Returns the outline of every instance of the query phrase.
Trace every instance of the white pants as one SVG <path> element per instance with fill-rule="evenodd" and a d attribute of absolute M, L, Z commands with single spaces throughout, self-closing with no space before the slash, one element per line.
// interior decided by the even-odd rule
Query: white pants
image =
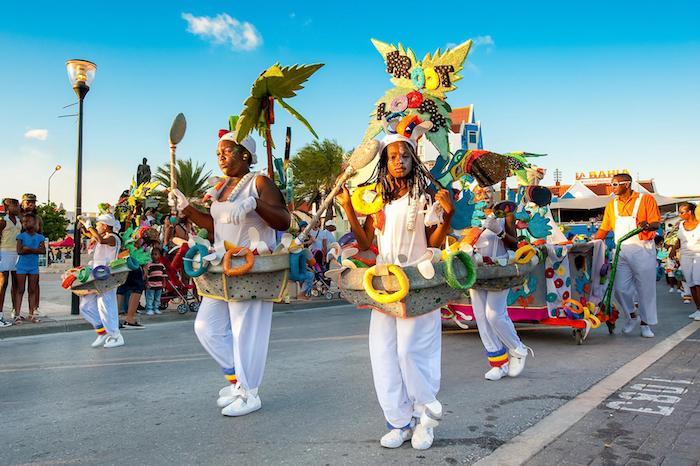
<path fill-rule="evenodd" d="M 513 323 L 507 312 L 507 301 L 509 290 L 493 291 L 469 289 L 473 313 L 478 327 L 480 337 L 487 352 L 494 353 L 504 349 L 513 350 L 521 347 L 522 343 L 518 336 Z"/>
<path fill-rule="evenodd" d="M 200 305 L 194 325 L 195 332 L 202 346 L 223 369 L 234 368 L 239 382 L 245 389 L 257 389 L 262 382 L 267 356 L 271 325 L 273 303 L 258 300 L 237 302 L 227 302 L 204 297 Z"/>
<path fill-rule="evenodd" d="M 648 248 L 633 244 L 623 245 L 619 257 L 614 286 L 615 299 L 627 316 L 634 311 L 635 297 L 638 304 L 641 320 L 650 325 L 657 325 L 656 282 L 656 270 L 657 264 L 655 248 Z"/>
<path fill-rule="evenodd" d="M 680 260 L 680 267 L 683 273 L 685 281 L 689 287 L 700 286 L 700 255 L 681 255 Z"/>
<path fill-rule="evenodd" d="M 108 334 L 113 335 L 119 334 L 118 310 L 117 307 L 116 288 L 101 294 L 91 294 L 80 297 L 79 304 L 79 311 L 82 317 L 90 323 L 95 328 L 103 326 Z"/>
<path fill-rule="evenodd" d="M 395 429 L 408 425 L 413 417 L 422 414 L 425 404 L 435 401 L 440 387 L 441 369 L 441 319 L 439 310 L 413 318 L 400 319 L 372 310 L 369 332 L 369 349 L 375 388 L 379 402 L 388 423 Z"/>

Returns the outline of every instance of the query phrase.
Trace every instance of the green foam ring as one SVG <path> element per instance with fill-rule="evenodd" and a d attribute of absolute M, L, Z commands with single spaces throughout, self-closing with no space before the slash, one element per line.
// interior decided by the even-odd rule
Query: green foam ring
<path fill-rule="evenodd" d="M 88 266 L 88 267 L 83 268 L 78 272 L 77 279 L 82 283 L 83 283 L 87 282 L 90 278 L 92 274 L 92 268 Z"/>
<path fill-rule="evenodd" d="M 445 261 L 445 273 L 444 273 L 446 282 L 451 288 L 463 291 L 469 290 L 476 283 L 476 266 L 468 255 L 463 251 L 459 250 L 459 251 L 449 254 Z M 466 269 L 466 276 L 463 282 L 460 282 L 455 273 L 454 268 L 454 260 L 457 259 L 463 264 Z"/>

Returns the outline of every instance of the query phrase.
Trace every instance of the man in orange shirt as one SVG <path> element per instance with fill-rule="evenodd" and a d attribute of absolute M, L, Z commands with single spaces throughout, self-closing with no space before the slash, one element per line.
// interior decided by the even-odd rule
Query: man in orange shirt
<path fill-rule="evenodd" d="M 657 324 L 656 287 L 656 269 L 657 265 L 654 238 L 660 223 L 660 213 L 655 200 L 651 195 L 634 192 L 631 188 L 632 180 L 630 174 L 618 174 L 613 177 L 611 184 L 615 197 L 606 207 L 602 223 L 594 238 L 604 240 L 609 232 L 614 231 L 615 242 L 631 231 L 639 227 L 645 230 L 622 243 L 620 253 L 614 287 L 616 300 L 628 316 L 628 320 L 623 329 L 624 334 L 632 332 L 638 323 L 641 323 L 641 336 L 650 338 L 654 336 L 650 326 Z M 640 317 L 634 311 L 635 300 L 638 304 Z"/>

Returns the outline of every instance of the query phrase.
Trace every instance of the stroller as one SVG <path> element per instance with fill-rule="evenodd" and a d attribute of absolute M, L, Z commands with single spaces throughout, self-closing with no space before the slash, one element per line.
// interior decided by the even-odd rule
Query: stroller
<path fill-rule="evenodd" d="M 181 247 L 170 251 L 172 259 L 163 257 L 162 262 L 166 268 L 166 278 L 159 306 L 161 310 L 166 309 L 170 303 L 177 304 L 177 312 L 184 315 L 188 312 L 197 312 L 200 304 L 200 299 L 193 283 L 187 284 L 183 283 L 181 277 L 182 265 L 182 258 L 189 248 Z M 176 266 L 180 263 L 180 267 Z"/>
<path fill-rule="evenodd" d="M 338 288 L 330 279 L 325 276 L 325 272 L 328 270 L 328 266 L 323 261 L 323 254 L 319 251 L 315 251 L 314 256 L 315 262 L 311 269 L 314 275 L 312 285 L 307 294 L 314 297 L 325 296 L 327 300 L 332 300 L 336 294 L 340 295 L 340 291 Z"/>

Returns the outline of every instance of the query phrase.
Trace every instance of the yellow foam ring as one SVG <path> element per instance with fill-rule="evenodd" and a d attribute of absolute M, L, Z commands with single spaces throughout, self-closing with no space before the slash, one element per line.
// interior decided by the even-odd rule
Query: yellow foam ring
<path fill-rule="evenodd" d="M 585 319 L 590 323 L 592 328 L 594 329 L 598 328 L 601 324 L 601 322 L 599 318 L 590 311 L 591 303 L 589 303 L 589 306 L 584 307 L 584 319 Z M 595 308 L 594 304 L 592 307 L 595 309 Z"/>
<path fill-rule="evenodd" d="M 523 246 L 516 250 L 515 255 L 515 262 L 519 264 L 526 264 L 530 262 L 537 253 L 537 251 L 531 244 L 527 244 Z"/>
<path fill-rule="evenodd" d="M 387 268 L 388 273 L 395 276 L 399 284 L 399 290 L 392 293 L 388 293 L 374 289 L 373 284 L 373 279 L 375 276 L 375 266 L 368 268 L 365 272 L 363 279 L 363 287 L 368 296 L 376 302 L 383 304 L 393 303 L 401 300 L 407 296 L 410 287 L 409 280 L 405 273 L 400 266 L 391 264 Z"/>
<path fill-rule="evenodd" d="M 224 240 L 224 247 L 226 251 L 228 251 L 232 249 L 237 249 L 237 246 L 232 243 L 228 241 Z"/>
<path fill-rule="evenodd" d="M 372 184 L 359 187 L 352 193 L 351 200 L 354 210 L 361 215 L 371 215 L 383 210 L 384 204 L 380 188 L 378 184 Z M 376 194 L 374 198 L 371 202 L 367 202 L 364 197 L 370 194 L 372 191 Z"/>

